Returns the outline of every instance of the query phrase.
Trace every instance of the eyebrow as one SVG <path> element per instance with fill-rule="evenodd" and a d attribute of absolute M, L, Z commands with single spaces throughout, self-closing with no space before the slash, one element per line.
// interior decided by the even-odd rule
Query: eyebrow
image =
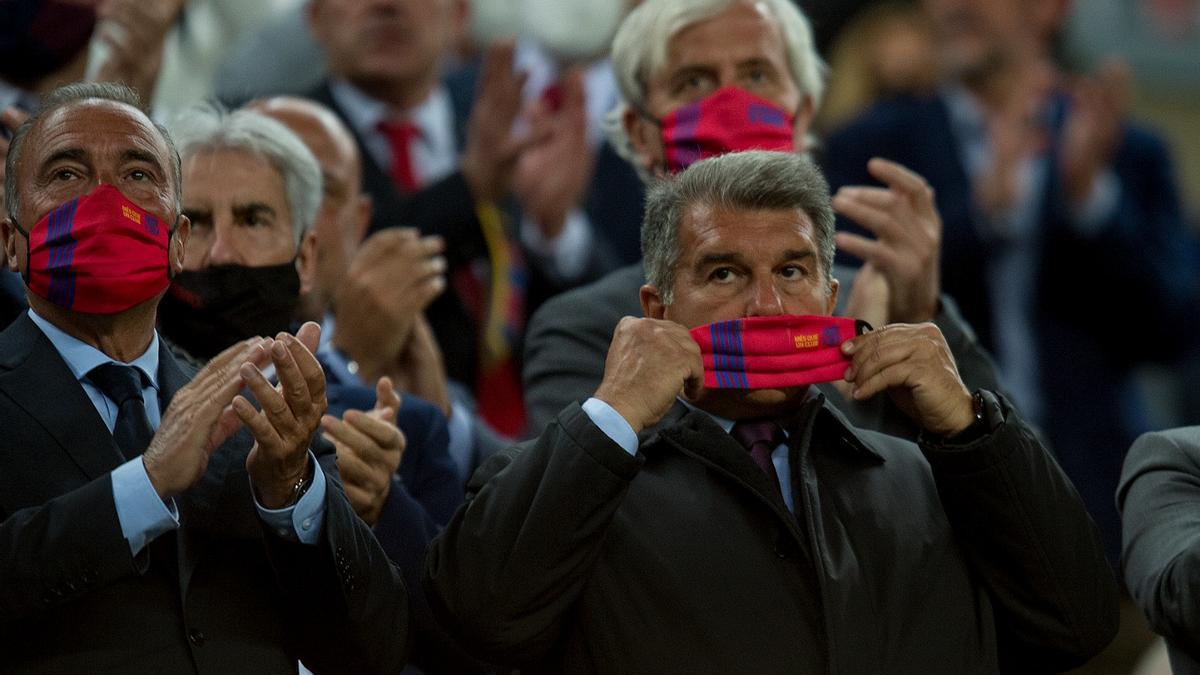
<path fill-rule="evenodd" d="M 122 162 L 137 161 L 148 163 L 161 170 L 163 167 L 157 156 L 147 151 L 135 148 L 124 151 L 121 156 Z"/>
<path fill-rule="evenodd" d="M 81 148 L 65 148 L 55 152 L 44 160 L 39 168 L 39 174 L 53 164 L 63 160 L 69 160 L 83 162 L 87 157 L 87 152 Z"/>
<path fill-rule="evenodd" d="M 731 252 L 705 254 L 695 264 L 695 269 L 699 270 L 712 265 L 727 263 L 740 263 L 743 259 L 740 254 Z M 779 256 L 777 263 L 815 258 L 816 254 L 811 250 L 787 249 Z"/>
<path fill-rule="evenodd" d="M 277 215 L 275 209 L 265 203 L 259 202 L 250 202 L 243 204 L 235 204 L 232 208 L 233 214 L 238 217 L 242 217 L 260 212 L 265 212 L 273 217 Z"/>

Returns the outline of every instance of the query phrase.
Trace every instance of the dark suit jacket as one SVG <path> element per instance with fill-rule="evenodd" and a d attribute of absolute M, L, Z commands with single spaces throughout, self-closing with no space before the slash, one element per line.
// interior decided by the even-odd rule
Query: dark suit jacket
<path fill-rule="evenodd" d="M 642 316 L 638 290 L 645 281 L 641 262 L 620 269 L 593 283 L 552 298 L 534 315 L 528 330 L 523 374 L 528 418 L 532 432 L 538 433 L 569 403 L 586 399 L 597 389 L 603 377 L 605 361 L 615 326 L 623 316 Z M 993 363 L 971 329 L 961 318 L 954 302 L 943 294 L 936 322 L 946 338 L 964 381 L 970 389 L 999 390 Z M 818 386 L 858 426 L 915 440 L 918 429 L 882 395 L 865 402 L 846 401 L 831 385 Z M 855 269 L 838 266 L 833 274 L 846 290 L 852 286 Z M 844 300 L 850 293 L 842 292 L 838 296 Z"/>
<path fill-rule="evenodd" d="M 316 672 L 392 672 L 402 667 L 407 652 L 408 610 L 404 585 L 369 530 L 354 514 L 342 491 L 333 456 L 315 448 L 327 481 L 323 538 L 315 547 L 288 542 L 269 533 L 256 512 L 244 463 L 251 439 L 243 431 L 214 452 L 201 481 L 176 499 L 181 528 L 157 539 L 133 559 L 119 526 L 109 473 L 124 460 L 99 415 L 49 340 L 25 314 L 0 336 L 0 519 L 0 671 L 75 672 L 294 672 L 299 658 Z M 189 379 L 164 347 L 160 354 L 159 382 L 163 407 Z"/>
<path fill-rule="evenodd" d="M 490 458 L 470 480 L 468 500 L 430 550 L 426 583 L 447 627 L 481 654 L 530 672 L 962 673 L 1037 672 L 1065 669 L 1086 661 L 1112 640 L 1118 621 L 1116 584 L 1100 550 L 1098 534 L 1066 478 L 1012 409 L 991 434 L 965 447 L 941 448 L 856 429 L 817 395 L 799 409 L 789 448 L 794 516 L 744 449 L 709 416 L 677 405 L 664 421 L 642 435 L 636 457 L 614 444 L 576 404 L 564 409 L 540 437 Z"/>
<path fill-rule="evenodd" d="M 461 173 L 457 171 L 411 195 L 403 195 L 395 185 L 387 168 L 379 166 L 334 99 L 327 82 L 308 94 L 309 98 L 329 108 L 339 115 L 355 135 L 363 166 L 363 189 L 372 196 L 374 209 L 369 232 L 391 227 L 416 227 L 424 234 L 443 236 L 450 279 L 457 269 L 487 261 L 487 249 L 475 210 L 475 202 Z M 475 319 L 452 286 L 428 307 L 426 314 L 441 348 L 449 377 L 474 388 L 478 360 L 479 328 Z M 464 145 L 478 68 L 466 67 L 452 74 L 445 82 L 454 110 L 454 126 L 459 146 Z M 564 286 L 535 265 L 528 265 L 524 303 L 527 317 L 547 298 L 561 290 Z M 599 276 L 608 263 L 602 254 L 598 253 L 589 260 L 585 280 Z M 519 222 L 519 214 L 512 202 L 503 205 L 511 223 Z M 521 352 L 519 344 L 515 353 L 519 356 Z"/>
<path fill-rule="evenodd" d="M 1195 246 L 1182 219 L 1181 206 L 1166 148 L 1158 137 L 1136 127 L 1125 127 L 1112 166 L 1120 184 L 1120 200 L 1114 215 L 1094 237 L 1078 234 L 1069 221 L 1069 206 L 1058 181 L 1057 148 L 1063 111 L 1060 99 L 1053 131 L 1050 159 L 1037 226 L 1042 242 L 1036 269 L 1034 315 L 1044 413 L 1041 422 L 1049 442 L 1101 527 L 1111 560 L 1115 561 L 1119 546 L 1119 526 L 1112 498 L 1120 471 L 1122 454 L 1146 422 L 1130 412 L 1142 409 L 1129 374 L 1132 365 L 1142 360 L 1167 359 L 1195 341 L 1200 319 Z M 924 176 L 934 189 L 943 224 L 942 288 L 955 299 L 988 348 L 995 347 L 995 330 L 987 287 L 987 271 L 997 244 L 982 238 L 973 193 L 946 105 L 941 97 L 886 99 L 827 140 L 823 164 L 833 190 L 847 184 L 876 184 L 865 171 L 868 158 L 878 155 L 901 163 Z M 1125 312 L 1137 319 L 1128 327 L 1104 319 Z M 862 231 L 842 218 L 838 229 Z"/>
<path fill-rule="evenodd" d="M 1173 671 L 1178 675 L 1200 673 L 1200 608 L 1196 593 L 1200 585 L 1200 425 L 1145 434 L 1136 440 L 1126 458 L 1116 499 L 1123 525 L 1122 567 L 1129 591 L 1155 631 L 1167 637 Z"/>

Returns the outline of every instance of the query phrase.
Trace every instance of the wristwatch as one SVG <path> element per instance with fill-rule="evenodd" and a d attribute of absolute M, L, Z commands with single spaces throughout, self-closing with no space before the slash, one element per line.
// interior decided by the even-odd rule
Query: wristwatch
<path fill-rule="evenodd" d="M 930 436 L 927 440 L 930 444 L 938 447 L 951 446 L 964 446 L 969 445 L 983 438 L 992 432 L 1004 422 L 1005 417 L 999 401 L 992 392 L 978 388 L 972 395 L 972 399 L 974 414 L 974 420 L 967 428 L 952 437 Z"/>

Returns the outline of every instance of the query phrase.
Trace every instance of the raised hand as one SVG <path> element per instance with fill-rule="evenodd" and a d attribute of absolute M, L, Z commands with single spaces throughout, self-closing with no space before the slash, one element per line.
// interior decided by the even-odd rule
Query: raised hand
<path fill-rule="evenodd" d="M 176 393 L 162 418 L 161 423 L 142 459 L 152 485 L 164 502 L 188 489 L 203 475 L 211 455 L 239 426 L 236 419 L 231 418 L 227 408 L 243 386 L 242 370 L 246 367 L 255 371 L 266 362 L 274 341 L 269 339 L 252 338 L 233 345 L 212 359 L 191 382 Z"/>
<path fill-rule="evenodd" d="M 1071 86 L 1071 105 L 1064 123 L 1059 165 L 1068 197 L 1075 206 L 1081 206 L 1090 194 L 1094 180 L 1110 165 L 1120 140 L 1122 118 L 1127 114 L 1130 85 L 1130 76 L 1127 64 L 1118 60 L 1110 60 L 1104 64 L 1094 77 L 1077 79 Z"/>
<path fill-rule="evenodd" d="M 274 341 L 269 353 L 279 380 L 279 388 L 272 386 L 257 368 L 245 363 L 240 370 L 243 379 L 261 406 L 260 412 L 242 395 L 234 397 L 232 405 L 234 412 L 256 440 L 246 460 L 246 467 L 261 503 L 269 509 L 283 508 L 291 502 L 293 487 L 309 473 L 309 444 L 326 409 L 324 373 L 314 354 L 321 330 L 317 324 L 310 322 L 302 326 L 296 336 L 281 332 Z"/>
<path fill-rule="evenodd" d="M 687 328 L 675 322 L 646 318 L 627 317 L 618 322 L 606 359 L 604 377 L 594 396 L 615 409 L 631 426 L 636 433 L 660 420 L 671 407 L 676 397 L 682 392 L 689 398 L 698 398 L 702 393 L 704 372 L 700 348 L 692 338 Z"/>
<path fill-rule="evenodd" d="M 355 256 L 338 290 L 335 305 L 338 319 L 332 343 L 358 363 L 360 376 L 368 382 L 390 371 L 409 342 L 414 323 L 425 309 L 445 288 L 446 261 L 441 254 L 444 249 L 443 239 L 435 236 L 422 237 L 413 228 L 395 228 L 377 232 L 366 240 Z"/>
<path fill-rule="evenodd" d="M 87 79 L 95 81 L 121 82 L 137 90 L 143 102 L 149 106 L 162 62 L 162 57 L 166 36 L 183 6 L 185 0 L 159 0 L 151 3 L 140 0 L 106 0 L 99 4 L 95 39 L 104 46 L 95 63 L 89 63 Z"/>
<path fill-rule="evenodd" d="M 15 131 L 28 118 L 28 114 L 15 107 L 0 108 L 0 185 L 4 185 L 6 173 L 5 167 L 10 144 L 9 135 Z M 4 192 L 0 189 L 0 218 L 7 217 Z"/>
<path fill-rule="evenodd" d="M 874 239 L 844 232 L 837 233 L 835 239 L 838 247 L 874 267 L 888 283 L 887 323 L 931 321 L 937 313 L 940 290 L 939 266 L 942 222 L 935 203 L 933 191 L 921 176 L 894 162 L 874 157 L 868 164 L 869 173 L 888 187 L 842 187 L 831 201 L 835 210 L 863 226 L 875 235 Z"/>
<path fill-rule="evenodd" d="M 548 101 L 538 100 L 530 116 L 533 135 L 539 142 L 527 148 L 517 161 L 513 190 L 523 210 L 535 220 L 545 238 L 552 239 L 561 233 L 570 210 L 580 204 L 591 181 L 594 160 L 587 138 L 586 100 L 581 70 L 573 67 L 561 80 L 562 93 L 560 109 L 552 111 Z"/>
<path fill-rule="evenodd" d="M 925 430 L 944 437 L 951 437 L 967 428 L 974 420 L 972 397 L 959 376 L 953 357 L 941 331 L 932 323 L 919 324 L 892 324 L 844 342 L 841 350 L 853 360 L 845 375 L 845 380 L 853 385 L 851 395 L 856 400 L 864 400 L 886 391 L 899 408 Z"/>
<path fill-rule="evenodd" d="M 523 106 L 521 93 L 526 76 L 513 71 L 514 46 L 511 41 L 500 41 L 490 46 L 485 54 L 468 127 L 466 141 L 460 168 L 474 199 L 478 201 L 493 202 L 503 197 L 509 192 L 511 177 L 520 154 L 528 146 L 538 141 L 536 134 L 519 134 L 513 126 Z"/>
<path fill-rule="evenodd" d="M 449 419 L 451 412 L 451 403 L 447 378 L 441 352 L 430 326 L 423 316 L 418 315 L 414 321 L 407 344 L 402 350 L 398 362 L 395 367 L 398 387 L 402 390 L 415 395 L 438 406 Z"/>
<path fill-rule="evenodd" d="M 336 448 L 338 465 L 347 497 L 355 511 L 367 524 L 374 526 L 378 521 L 384 504 L 390 492 L 393 477 L 400 465 L 406 445 L 406 438 L 395 423 L 401 402 L 389 377 L 381 377 L 376 386 L 377 398 L 375 408 L 369 412 L 347 410 L 341 421 L 327 414 L 321 418 L 321 429 Z"/>

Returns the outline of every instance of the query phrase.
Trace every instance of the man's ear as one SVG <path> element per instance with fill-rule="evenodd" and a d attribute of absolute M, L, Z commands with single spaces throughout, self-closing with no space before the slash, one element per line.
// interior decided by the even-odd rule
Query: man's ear
<path fill-rule="evenodd" d="M 649 172 L 653 174 L 659 167 L 665 167 L 665 151 L 663 146 L 659 127 L 637 111 L 631 106 L 626 106 L 622 118 L 622 126 L 636 153 L 636 162 Z"/>
<path fill-rule="evenodd" d="M 306 296 L 311 292 L 316 276 L 316 235 L 315 228 L 310 228 L 301 241 L 295 264 L 300 281 L 300 296 Z"/>
<path fill-rule="evenodd" d="M 665 314 L 666 305 L 662 302 L 661 296 L 658 290 L 654 285 L 646 284 L 640 287 L 640 300 L 644 316 L 648 318 L 659 319 L 663 319 Z"/>
<path fill-rule="evenodd" d="M 3 246 L 5 261 L 5 267 L 14 272 L 19 272 L 18 265 L 18 261 L 16 257 L 16 229 L 13 225 L 11 219 L 7 217 L 0 221 L 0 242 Z"/>
<path fill-rule="evenodd" d="M 813 118 L 815 112 L 812 99 L 810 95 L 804 95 L 800 106 L 795 115 L 794 127 L 794 142 L 796 150 L 802 153 L 807 151 L 807 137 Z"/>
<path fill-rule="evenodd" d="M 183 272 L 188 239 L 190 235 L 190 219 L 185 215 L 181 214 L 178 219 L 177 224 L 170 239 L 168 252 L 170 277 Z"/>
<path fill-rule="evenodd" d="M 838 295 L 840 284 L 838 279 L 830 277 L 829 288 L 830 290 L 827 305 L 824 314 L 828 316 L 834 315 L 837 305 Z"/>

